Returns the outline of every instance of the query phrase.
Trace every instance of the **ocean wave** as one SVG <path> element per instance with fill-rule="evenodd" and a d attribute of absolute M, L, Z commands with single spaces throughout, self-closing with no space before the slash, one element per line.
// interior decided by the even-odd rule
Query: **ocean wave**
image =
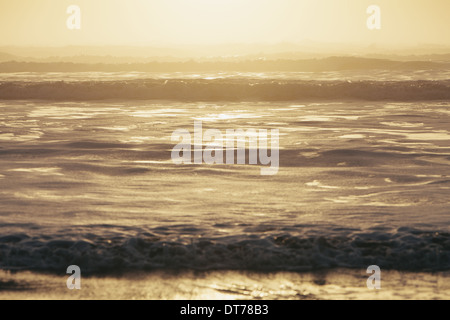
<path fill-rule="evenodd" d="M 138 100 L 168 100 L 191 101 L 280 101 L 349 99 L 379 101 L 383 100 L 406 101 L 435 100 L 450 100 L 450 80 L 428 81 L 314 81 L 287 80 L 285 81 L 252 79 L 217 79 L 213 80 L 185 79 L 141 79 L 126 81 L 45 81 L 41 82 L 15 81 L 0 82 L 0 99 L 31 99 L 54 100 L 70 100 L 77 101 L 115 99 Z"/>
<path fill-rule="evenodd" d="M 359 230 L 334 232 L 331 236 L 315 235 L 271 234 L 267 232 L 217 237 L 180 237 L 176 239 L 155 230 L 134 233 L 129 230 L 100 235 L 89 232 L 68 234 L 67 230 L 59 234 L 34 236 L 23 233 L 4 235 L 0 236 L 0 268 L 6 270 L 28 270 L 61 273 L 70 265 L 78 265 L 84 274 L 97 274 L 154 270 L 213 270 L 270 271 L 308 271 L 322 269 L 345 268 L 366 268 L 370 265 L 378 265 L 383 269 L 411 271 L 450 271 L 450 234 L 445 232 L 427 231 L 404 227 L 388 232 L 374 229 L 363 231 Z M 183 228 L 187 233 L 190 228 Z"/>

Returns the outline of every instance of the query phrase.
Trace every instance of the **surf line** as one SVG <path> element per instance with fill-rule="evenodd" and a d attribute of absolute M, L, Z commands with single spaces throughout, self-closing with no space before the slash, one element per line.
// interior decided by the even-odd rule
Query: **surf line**
<path fill-rule="evenodd" d="M 269 131 L 266 129 L 227 129 L 225 133 L 217 129 L 209 129 L 203 132 L 203 125 L 202 121 L 194 121 L 194 130 L 193 139 L 190 131 L 183 129 L 179 129 L 174 131 L 171 138 L 173 142 L 179 142 L 173 149 L 171 155 L 172 161 L 176 164 L 230 164 L 239 164 L 262 165 L 260 171 L 261 175 L 274 175 L 278 173 L 279 167 L 279 129 L 270 129 L 270 146 L 268 145 L 269 139 Z M 248 164 L 247 161 L 247 145 L 248 147 Z"/>

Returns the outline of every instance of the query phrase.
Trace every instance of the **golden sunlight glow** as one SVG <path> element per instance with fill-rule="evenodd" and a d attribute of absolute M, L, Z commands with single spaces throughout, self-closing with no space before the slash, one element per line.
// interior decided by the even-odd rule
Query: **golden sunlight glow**
<path fill-rule="evenodd" d="M 450 10 L 450 0 L 435 0 L 431 3 L 421 0 L 340 0 L 182 0 L 14 0 L 0 3 L 0 45 L 138 45 L 161 44 L 212 44 L 235 43 L 271 43 L 309 41 L 332 43 L 407 43 L 412 44 L 427 43 L 450 44 L 447 33 L 450 28 L 450 21 L 446 16 Z M 381 6 L 382 20 L 382 29 L 375 32 L 368 30 L 366 26 L 367 15 L 366 10 L 372 3 Z M 68 30 L 65 23 L 68 17 L 65 10 L 72 4 L 79 5 L 82 13 L 82 29 L 76 31 Z"/>

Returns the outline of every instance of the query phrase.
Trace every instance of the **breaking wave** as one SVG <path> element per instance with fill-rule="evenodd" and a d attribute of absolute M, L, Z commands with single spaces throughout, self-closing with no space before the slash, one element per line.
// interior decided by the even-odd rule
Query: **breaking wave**
<path fill-rule="evenodd" d="M 276 80 L 244 79 L 217 79 L 213 80 L 197 79 L 141 79 L 126 81 L 46 81 L 40 82 L 14 81 L 0 82 L 0 99 L 31 99 L 54 100 L 75 100 L 73 101 L 116 99 L 139 100 L 219 101 L 280 101 L 303 100 L 352 99 L 377 101 L 384 100 L 416 101 L 425 100 L 443 100 L 450 99 L 450 80 L 433 81 L 429 80 L 413 81 L 318 81 L 290 80 L 282 81 Z"/>
<path fill-rule="evenodd" d="M 249 234 L 215 237 L 184 237 L 172 238 L 169 234 L 163 235 L 157 230 L 132 230 L 110 232 L 102 235 L 92 233 L 86 230 L 74 230 L 72 235 L 66 231 L 51 235 L 42 235 L 34 236 L 23 233 L 4 235 L 0 236 L 0 268 L 6 270 L 28 270 L 50 272 L 64 272 L 68 266 L 74 264 L 79 266 L 85 274 L 95 274 L 152 270 L 202 270 L 295 271 L 305 271 L 338 268 L 366 268 L 370 265 L 376 264 L 385 269 L 412 271 L 450 271 L 450 234 L 403 227 L 389 232 L 377 230 L 334 232 L 332 236 L 279 234 Z"/>

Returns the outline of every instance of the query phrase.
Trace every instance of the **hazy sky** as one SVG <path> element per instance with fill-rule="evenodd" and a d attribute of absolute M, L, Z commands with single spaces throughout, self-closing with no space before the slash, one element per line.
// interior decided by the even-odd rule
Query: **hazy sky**
<path fill-rule="evenodd" d="M 36 46 L 57 45 L 151 45 L 241 43 L 257 43 L 298 42 L 304 40 L 323 42 L 394 44 L 422 44 L 427 43 L 450 44 L 450 0 L 10 0 L 0 0 L 0 45 L 31 45 Z M 367 15 L 366 10 L 370 4 L 380 5 L 382 15 L 382 30 L 369 31 L 366 25 Z M 82 12 L 82 21 L 81 30 L 70 30 L 66 27 L 67 7 L 73 4 L 78 5 Z"/>

